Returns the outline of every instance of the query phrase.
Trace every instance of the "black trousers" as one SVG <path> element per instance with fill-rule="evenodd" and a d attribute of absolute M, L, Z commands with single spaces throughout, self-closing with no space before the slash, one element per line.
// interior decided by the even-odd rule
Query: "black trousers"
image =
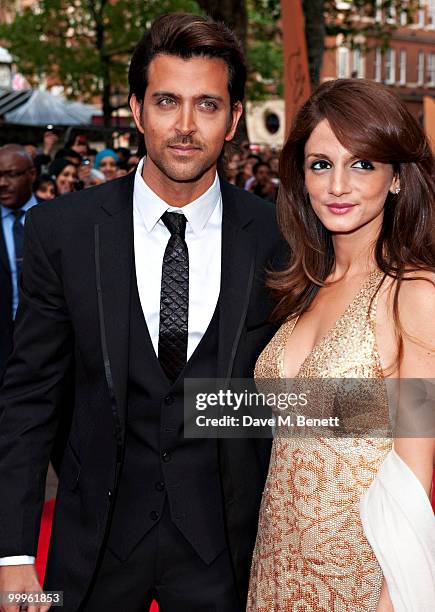
<path fill-rule="evenodd" d="M 228 549 L 226 549 L 209 565 L 205 564 L 170 519 L 167 502 L 163 514 L 159 522 L 141 541 L 126 561 L 122 561 L 107 547 L 90 591 L 84 603 L 80 608 L 80 612 L 147 612 L 153 599 L 158 602 L 160 612 L 241 612 L 242 608 L 235 586 L 234 577 Z"/>

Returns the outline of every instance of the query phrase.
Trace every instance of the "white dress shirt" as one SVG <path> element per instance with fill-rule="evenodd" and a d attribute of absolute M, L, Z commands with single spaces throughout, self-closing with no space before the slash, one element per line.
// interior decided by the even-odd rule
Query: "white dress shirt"
<path fill-rule="evenodd" d="M 142 177 L 143 159 L 136 170 L 133 197 L 134 253 L 138 291 L 141 305 L 154 349 L 157 356 L 158 350 L 161 282 L 163 258 L 170 234 L 160 217 L 167 211 L 183 213 L 187 220 L 185 235 L 189 256 L 188 349 L 187 356 L 188 360 L 197 347 L 209 324 L 214 313 L 220 292 L 222 225 L 222 201 L 219 178 L 217 174 L 211 187 L 197 199 L 181 208 L 170 206 L 163 200 L 147 185 Z M 35 557 L 22 555 L 0 558 L 0 565 L 34 564 Z"/>
<path fill-rule="evenodd" d="M 158 351 L 161 282 L 163 258 L 170 234 L 160 217 L 167 211 L 183 213 L 187 220 L 185 238 L 189 255 L 188 347 L 187 354 L 188 360 L 199 343 L 209 324 L 215 310 L 220 290 L 221 257 L 222 203 L 219 180 L 217 174 L 211 187 L 197 199 L 181 208 L 171 207 L 146 185 L 141 175 L 143 161 L 136 170 L 133 201 L 134 246 L 137 284 L 141 305 L 156 355 Z"/>

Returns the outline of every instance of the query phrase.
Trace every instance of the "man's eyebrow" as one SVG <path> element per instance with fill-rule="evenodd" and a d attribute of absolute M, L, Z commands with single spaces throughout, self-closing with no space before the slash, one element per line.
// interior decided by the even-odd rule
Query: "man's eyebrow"
<path fill-rule="evenodd" d="M 5 170 L 5 171 L 9 171 L 20 172 L 35 167 L 32 165 L 28 165 L 24 168 L 16 165 L 17 164 L 15 164 L 8 167 L 6 165 Z M 2 169 L 5 167 L 0 164 L 0 168 Z"/>
<path fill-rule="evenodd" d="M 217 101 L 221 103 L 224 99 L 223 97 L 216 94 L 203 93 L 194 97 L 199 100 L 208 99 Z M 180 99 L 180 96 L 172 92 L 166 91 L 157 91 L 152 94 L 152 98 L 164 97 L 168 97 L 176 99 Z"/>
<path fill-rule="evenodd" d="M 175 93 L 167 91 L 157 91 L 152 94 L 152 97 L 170 97 L 177 98 L 180 97 L 175 94 Z"/>
<path fill-rule="evenodd" d="M 198 99 L 209 99 L 218 101 L 222 101 L 224 100 L 223 97 L 215 94 L 208 94 L 206 93 L 199 96 L 198 95 Z"/>

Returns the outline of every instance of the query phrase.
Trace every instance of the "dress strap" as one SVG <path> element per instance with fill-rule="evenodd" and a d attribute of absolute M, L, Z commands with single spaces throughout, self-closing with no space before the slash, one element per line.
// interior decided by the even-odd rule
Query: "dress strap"
<path fill-rule="evenodd" d="M 375 271 L 371 273 L 369 277 L 366 296 L 368 301 L 368 307 L 367 314 L 373 331 L 375 331 L 377 311 L 377 307 L 380 289 L 381 282 L 385 276 L 383 272 L 379 270 L 375 270 Z"/>

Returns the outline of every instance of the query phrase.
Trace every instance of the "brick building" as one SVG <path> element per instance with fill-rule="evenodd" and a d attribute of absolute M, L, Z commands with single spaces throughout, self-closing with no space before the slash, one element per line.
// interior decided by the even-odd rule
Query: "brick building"
<path fill-rule="evenodd" d="M 340 36 L 327 38 L 321 77 L 322 81 L 333 78 L 354 77 L 366 78 L 381 82 L 395 89 L 415 117 L 421 121 L 423 114 L 423 96 L 435 97 L 435 0 L 420 0 L 420 6 L 412 14 L 412 23 L 407 23 L 407 12 L 399 12 L 393 6 L 388 12 L 382 9 L 381 0 L 372 21 L 386 21 L 394 28 L 388 49 L 383 50 L 379 40 L 362 35 L 356 42 L 369 49 L 366 54 L 357 48 L 352 50 L 345 44 Z M 351 2 L 340 2 L 341 7 L 345 12 Z M 365 26 L 370 18 L 362 18 Z"/>

